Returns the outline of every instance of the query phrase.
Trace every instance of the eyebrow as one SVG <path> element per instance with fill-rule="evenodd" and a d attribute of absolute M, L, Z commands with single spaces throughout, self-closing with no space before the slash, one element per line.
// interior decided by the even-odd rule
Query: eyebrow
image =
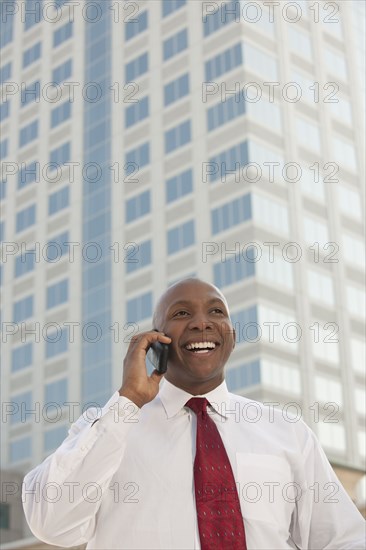
<path fill-rule="evenodd" d="M 192 302 L 188 300 L 179 300 L 175 302 L 169 307 L 169 310 L 179 305 L 186 305 L 188 306 L 192 304 Z M 222 299 L 217 297 L 218 298 L 213 298 L 209 300 L 208 301 L 207 303 L 208 305 L 216 302 L 220 302 L 222 305 L 226 307 L 226 306 Z"/>

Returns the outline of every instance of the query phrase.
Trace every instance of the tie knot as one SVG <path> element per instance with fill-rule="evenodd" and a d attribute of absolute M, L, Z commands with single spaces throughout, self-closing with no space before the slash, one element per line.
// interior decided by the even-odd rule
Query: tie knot
<path fill-rule="evenodd" d="M 185 405 L 195 412 L 196 414 L 200 413 L 207 414 L 207 404 L 209 403 L 207 399 L 203 397 L 194 397 L 187 401 Z"/>

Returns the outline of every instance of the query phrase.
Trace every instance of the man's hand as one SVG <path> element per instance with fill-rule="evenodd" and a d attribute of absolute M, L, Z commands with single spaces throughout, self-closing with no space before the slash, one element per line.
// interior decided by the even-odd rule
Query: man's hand
<path fill-rule="evenodd" d="M 151 331 L 138 334 L 132 338 L 124 360 L 123 376 L 122 385 L 119 391 L 120 395 L 126 397 L 132 401 L 140 408 L 147 403 L 154 399 L 159 390 L 159 383 L 163 375 L 158 373 L 155 369 L 149 377 L 146 370 L 146 354 L 151 344 L 156 341 L 168 344 L 171 342 L 171 338 L 165 335 L 161 332 Z"/>

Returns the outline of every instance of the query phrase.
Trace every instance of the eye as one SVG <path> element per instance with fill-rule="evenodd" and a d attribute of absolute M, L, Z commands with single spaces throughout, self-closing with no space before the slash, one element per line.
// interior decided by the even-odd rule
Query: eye
<path fill-rule="evenodd" d="M 223 314 L 224 313 L 222 309 L 219 308 L 215 308 L 211 311 L 216 312 Z"/>
<path fill-rule="evenodd" d="M 174 317 L 179 316 L 183 316 L 180 314 L 187 314 L 188 316 L 188 312 L 184 310 L 181 310 L 177 312 L 174 315 Z"/>

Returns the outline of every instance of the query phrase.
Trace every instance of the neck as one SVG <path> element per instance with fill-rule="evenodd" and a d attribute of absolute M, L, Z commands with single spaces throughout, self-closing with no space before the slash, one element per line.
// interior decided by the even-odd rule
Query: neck
<path fill-rule="evenodd" d="M 213 380 L 205 381 L 198 383 L 192 384 L 179 381 L 179 383 L 173 379 L 172 380 L 167 372 L 164 377 L 172 384 L 178 388 L 194 396 L 201 395 L 208 393 L 218 387 L 222 383 L 224 379 L 217 381 L 217 379 Z"/>

